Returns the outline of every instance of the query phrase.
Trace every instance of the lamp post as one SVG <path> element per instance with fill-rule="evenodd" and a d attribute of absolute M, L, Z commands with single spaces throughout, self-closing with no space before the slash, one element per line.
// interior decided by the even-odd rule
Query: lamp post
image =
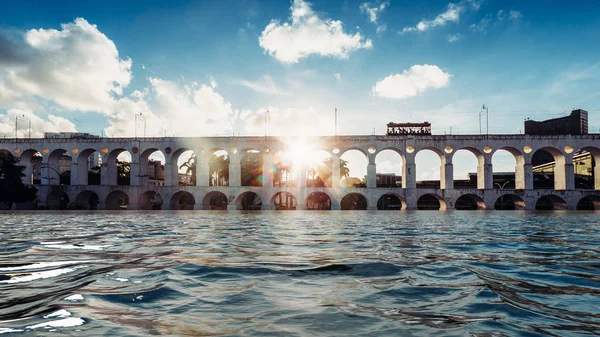
<path fill-rule="evenodd" d="M 22 116 L 16 115 L 15 118 L 15 139 L 18 139 L 18 122 L 19 120 L 26 121 L 29 123 L 29 134 L 28 138 L 31 138 L 31 120 L 25 116 L 25 114 L 20 115 Z"/>
<path fill-rule="evenodd" d="M 510 181 L 511 180 L 508 180 L 503 183 L 504 184 L 494 183 L 494 185 L 497 185 L 501 191 L 501 201 L 500 210 L 503 210 L 504 208 L 504 202 L 503 198 L 504 196 L 503 192 L 502 192 L 504 188 Z"/>
<path fill-rule="evenodd" d="M 143 134 L 145 139 L 146 135 L 146 117 L 140 112 L 138 115 L 136 112 L 135 117 L 135 137 L 137 140 L 137 120 L 139 119 L 143 119 L 144 123 L 144 132 Z"/>

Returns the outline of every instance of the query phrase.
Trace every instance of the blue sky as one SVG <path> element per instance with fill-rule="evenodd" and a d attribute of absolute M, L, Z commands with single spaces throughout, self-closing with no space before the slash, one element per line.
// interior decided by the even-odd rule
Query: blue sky
<path fill-rule="evenodd" d="M 599 47 L 600 27 L 600 3 L 589 1 L 493 1 L 489 0 L 437 1 L 241 1 L 34 1 L 0 1 L 0 135 L 14 136 L 14 115 L 33 120 L 34 135 L 46 131 L 79 131 L 112 136 L 133 136 L 136 123 L 142 129 L 137 113 L 146 118 L 148 136 L 169 135 L 264 135 L 264 110 L 271 111 L 270 134 L 333 134 L 334 107 L 339 111 L 338 131 L 343 134 L 383 133 L 387 121 L 431 121 L 434 133 L 479 133 L 478 114 L 483 103 L 490 108 L 490 133 L 520 133 L 525 118 L 543 119 L 561 116 L 576 107 L 590 111 L 590 131 L 600 129 L 600 90 L 597 79 L 600 69 Z M 18 131 L 23 135 L 29 131 L 22 122 Z"/>

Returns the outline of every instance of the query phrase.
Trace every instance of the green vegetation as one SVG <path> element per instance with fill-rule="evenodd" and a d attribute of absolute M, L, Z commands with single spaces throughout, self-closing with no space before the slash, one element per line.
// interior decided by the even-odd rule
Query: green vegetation
<path fill-rule="evenodd" d="M 22 182 L 22 178 L 25 177 L 24 171 L 25 167 L 18 165 L 18 159 L 10 154 L 0 154 L 0 202 L 7 204 L 8 209 L 12 209 L 13 203 L 30 202 L 37 199 L 37 189 L 32 186 L 27 186 Z"/>

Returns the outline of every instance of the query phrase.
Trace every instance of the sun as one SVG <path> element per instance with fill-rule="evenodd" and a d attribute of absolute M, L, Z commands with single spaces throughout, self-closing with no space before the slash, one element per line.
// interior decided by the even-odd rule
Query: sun
<path fill-rule="evenodd" d="M 301 139 L 295 139 L 295 140 L 288 142 L 287 149 L 285 152 L 284 157 L 285 159 L 295 166 L 309 166 L 313 164 L 315 160 L 313 148 L 305 141 Z"/>

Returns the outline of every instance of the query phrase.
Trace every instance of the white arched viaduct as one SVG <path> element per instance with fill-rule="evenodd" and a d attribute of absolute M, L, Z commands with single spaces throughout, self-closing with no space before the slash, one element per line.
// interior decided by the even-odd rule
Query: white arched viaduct
<path fill-rule="evenodd" d="M 440 200 L 443 208 L 451 209 L 462 195 L 476 196 L 482 208 L 493 209 L 496 201 L 505 195 L 517 196 L 521 201 L 519 208 L 534 209 L 537 201 L 544 196 L 564 200 L 563 208 L 575 209 L 580 199 L 600 200 L 600 164 L 594 167 L 594 189 L 575 190 L 573 156 L 576 151 L 585 150 L 591 153 L 597 163 L 600 158 L 600 134 L 566 136 L 490 135 L 339 136 L 297 138 L 275 137 L 190 137 L 146 138 L 84 138 L 4 139 L 0 140 L 0 151 L 9 152 L 18 157 L 26 168 L 24 182 L 32 183 L 32 156 L 41 156 L 42 179 L 38 189 L 41 204 L 49 203 L 49 197 L 59 186 L 58 162 L 61 155 L 66 154 L 72 158 L 70 184 L 59 187 L 71 201 L 94 194 L 98 197 L 98 209 L 109 208 L 116 195 L 127 199 L 128 209 L 137 209 L 148 191 L 161 196 L 164 208 L 207 209 L 206 195 L 219 191 L 227 197 L 228 209 L 236 209 L 239 205 L 240 196 L 249 191 L 256 193 L 262 202 L 262 209 L 271 209 L 274 194 L 285 191 L 295 197 L 298 209 L 306 209 L 306 198 L 313 192 L 324 192 L 331 200 L 331 209 L 339 209 L 342 198 L 349 193 L 359 193 L 366 198 L 368 209 L 377 209 L 377 202 L 383 195 L 395 195 L 407 209 L 417 209 L 417 199 L 424 195 L 431 195 Z M 301 167 L 296 187 L 273 187 L 273 176 L 271 170 L 263 169 L 262 186 L 241 186 L 240 159 L 249 149 L 262 155 L 263 167 L 272 168 L 278 154 L 300 140 L 314 148 L 327 150 L 333 156 L 332 187 L 305 187 L 306 169 Z M 368 158 L 367 188 L 341 188 L 339 181 L 339 157 L 348 150 L 359 150 Z M 383 150 L 394 150 L 403 158 L 402 188 L 377 188 L 375 157 Z M 416 189 L 416 170 L 415 155 L 422 150 L 431 150 L 438 154 L 441 160 L 439 189 Z M 468 150 L 478 158 L 477 189 L 455 189 L 453 185 L 453 155 L 459 150 Z M 494 190 L 491 158 L 494 152 L 503 149 L 515 156 L 515 189 Z M 554 190 L 534 190 L 533 185 L 532 156 L 540 148 L 548 152 L 555 158 Z M 209 157 L 217 150 L 227 151 L 230 159 L 228 186 L 214 186 L 209 177 Z M 197 157 L 195 186 L 178 186 L 178 157 L 186 150 L 193 150 Z M 164 186 L 148 186 L 148 156 L 154 151 L 160 151 L 165 155 Z M 130 185 L 117 185 L 116 157 L 125 150 L 131 154 Z M 102 155 L 101 184 L 88 186 L 87 160 L 94 151 Z"/>

